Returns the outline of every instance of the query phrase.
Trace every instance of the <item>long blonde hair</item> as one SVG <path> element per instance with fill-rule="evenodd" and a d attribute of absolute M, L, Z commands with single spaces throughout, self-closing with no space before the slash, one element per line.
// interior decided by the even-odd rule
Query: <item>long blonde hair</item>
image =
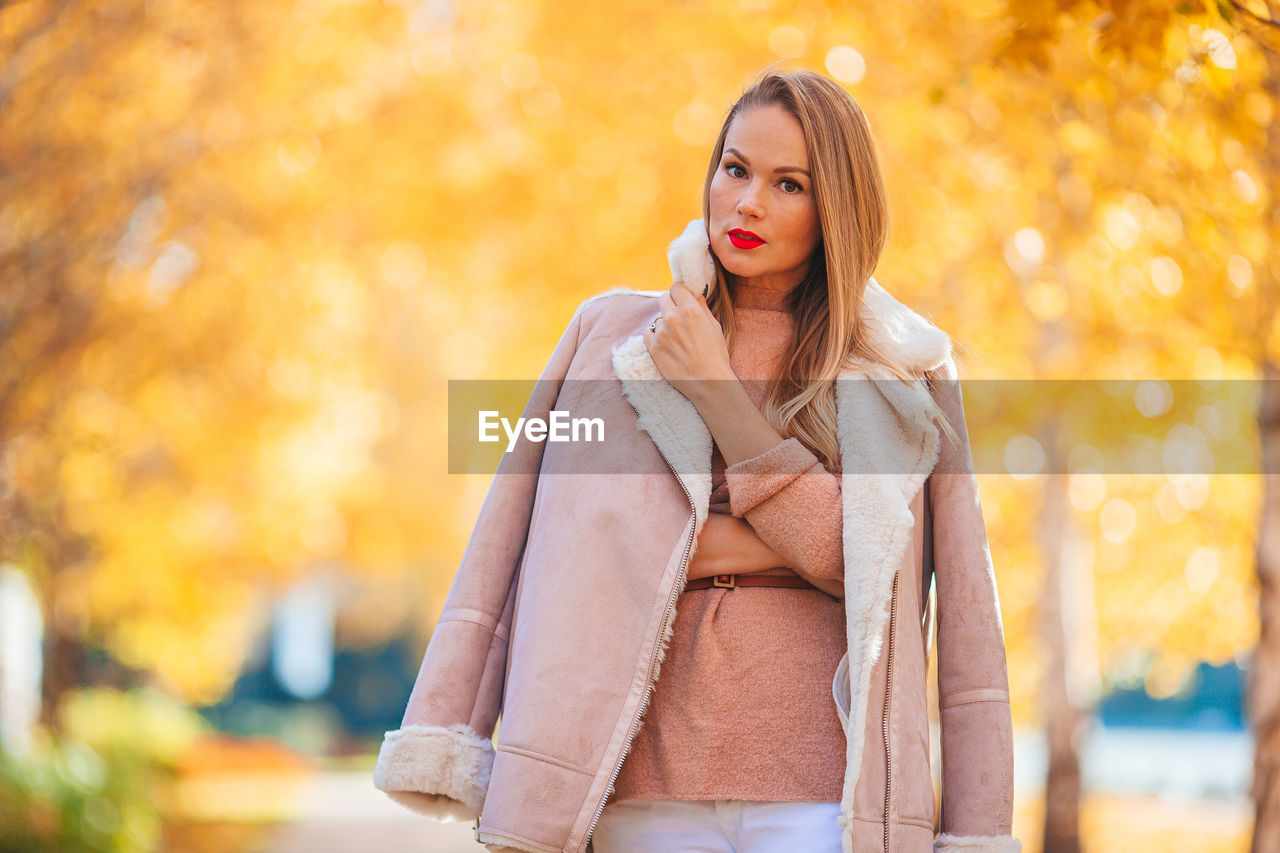
<path fill-rule="evenodd" d="M 787 308 L 796 320 L 792 352 L 777 376 L 769 383 L 762 406 L 765 417 L 786 437 L 796 437 L 833 473 L 841 471 L 834 381 L 853 356 L 881 365 L 902 381 L 918 378 L 867 338 L 859 309 L 869 279 L 877 265 L 890 233 L 887 196 L 869 124 L 856 100 L 836 82 L 820 74 L 803 69 L 786 72 L 766 68 L 728 111 L 713 149 L 703 188 L 703 222 L 710 226 L 710 187 L 719 169 L 728 130 L 735 117 L 754 106 L 779 105 L 798 120 L 805 138 L 821 235 L 803 281 L 789 293 Z M 728 273 L 713 252 L 716 280 L 707 298 L 708 307 L 719 322 L 731 352 L 735 329 Z"/>

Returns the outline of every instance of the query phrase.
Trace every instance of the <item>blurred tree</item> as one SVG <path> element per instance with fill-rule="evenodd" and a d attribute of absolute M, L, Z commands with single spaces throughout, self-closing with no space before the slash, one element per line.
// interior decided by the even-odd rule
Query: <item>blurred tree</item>
<path fill-rule="evenodd" d="M 986 370 L 991 376 L 1253 378 L 1274 352 L 1274 284 L 1253 278 L 1253 269 L 1266 265 L 1267 208 L 1253 176 L 1276 172 L 1258 145 L 1274 111 L 1256 98 L 1263 62 L 1253 51 L 1237 57 L 1220 11 L 1197 3 L 1064 3 L 1017 0 L 1004 6 L 998 22 L 938 13 L 945 26 L 919 27 L 909 40 L 935 78 L 933 134 L 892 133 L 899 158 L 924 164 L 911 186 L 921 224 L 899 242 L 927 265 L 951 257 L 956 305 L 944 326 L 996 358 Z M 1254 640 L 1257 623 L 1240 610 L 1249 597 L 1244 549 L 1253 518 L 1238 509 L 1248 493 L 1230 478 L 1160 476 L 1149 481 L 1094 477 L 1105 450 L 1123 449 L 1131 433 L 1153 435 L 1151 419 L 1134 409 L 1131 421 L 1102 422 L 1076 411 L 1052 413 L 1055 422 L 1083 425 L 1094 446 L 1065 446 L 1049 424 L 1037 435 L 1047 471 L 1073 474 L 1040 478 L 1039 526 L 1009 501 L 997 501 L 995 538 L 1008 545 L 1011 565 L 1001 576 L 1015 697 L 1021 685 L 1044 684 L 1039 700 L 1049 751 L 1043 850 L 1080 850 L 1078 748 L 1096 688 L 1089 660 L 1096 630 L 1105 681 L 1115 684 L 1145 674 L 1149 692 L 1168 695 L 1189 675 L 1194 661 L 1240 655 Z M 1043 565 L 1038 604 L 1040 678 L 1030 678 L 1022 658 L 1036 637 L 1024 632 L 1027 598 L 1016 569 L 1022 559 Z M 1232 422 L 1244 411 L 1224 400 L 1195 414 L 1197 439 L 1250 437 L 1250 425 Z M 1095 526 L 1086 549 L 1073 548 L 1071 505 Z M 985 230 L 946 204 L 950 198 L 983 213 Z M 1210 486 L 1238 511 L 1225 514 L 1207 501 Z M 1017 541 L 1040 544 L 1040 555 L 1019 556 Z M 1043 412 L 1053 411 L 1046 389 L 1033 396 Z M 984 308 L 968 319 L 962 305 L 974 301 Z M 905 107 L 901 124 L 920 121 Z M 1095 573 L 1098 617 L 1092 624 Z M 983 279 L 1004 283 L 983 291 Z"/>
<path fill-rule="evenodd" d="M 1130 3 L 1068 4 L 1074 15 L 1061 15 L 1062 4 L 1014 3 L 1009 12 L 1020 23 L 1000 64 L 1013 63 L 1022 73 L 1001 75 L 1016 88 L 1031 79 L 1052 109 L 1031 111 L 1043 119 L 1060 163 L 1050 201 L 1040 209 L 1038 228 L 1061 260 L 1052 276 L 1027 295 L 1032 314 L 1068 318 L 1085 336 L 1048 341 L 1036 364 L 1081 376 L 1093 368 L 1132 374 L 1262 378 L 1261 419 L 1264 504 L 1257 522 L 1260 638 L 1251 675 L 1254 728 L 1258 745 L 1254 849 L 1278 849 L 1280 831 L 1276 771 L 1280 764 L 1280 639 L 1276 639 L 1275 529 L 1280 528 L 1275 483 L 1279 408 L 1273 400 L 1277 354 L 1275 265 L 1267 265 L 1266 244 L 1274 239 L 1277 162 L 1275 13 L 1266 22 L 1233 3 L 1229 5 Z M 1068 690 L 1049 689 L 1044 700 L 1050 744 L 1043 850 L 1079 850 L 1079 767 L 1076 755 L 1083 709 Z M 1186 676 L 1194 657 L 1221 654 L 1202 647 L 1180 651 L 1186 640 L 1166 644 L 1163 653 L 1178 664 L 1171 679 L 1160 660 L 1148 672 L 1148 688 L 1166 692 Z M 1183 521 L 1178 538 L 1192 543 L 1199 530 L 1184 523 L 1184 511 L 1204 503 L 1188 497 L 1177 478 L 1169 478 L 1179 495 L 1176 503 L 1156 497 L 1164 520 Z M 1065 646 L 1083 640 L 1062 629 L 1060 583 L 1048 581 L 1040 615 Z M 1065 519 L 1041 530 L 1051 577 L 1062 563 L 1060 528 Z M 1047 678 L 1053 686 L 1069 682 L 1065 653 L 1051 642 Z M 1106 593 L 1107 611 L 1150 593 L 1135 587 Z M 1186 592 L 1197 592 L 1201 548 L 1188 558 Z M 1206 632 L 1240 644 L 1252 631 L 1221 633 L 1222 614 L 1209 612 L 1220 628 Z M 1084 279 L 1082 260 L 1091 255 L 1098 273 L 1115 269 L 1115 278 Z M 1100 220 L 1107 243 L 1090 233 L 1079 212 L 1089 211 Z M 1166 605 L 1153 613 L 1171 629 L 1177 622 Z M 1121 539 L 1108 525 L 1103 505 L 1102 539 Z M 1102 622 L 1103 642 L 1124 638 Z M 1107 359 L 1108 341 L 1124 342 L 1124 349 Z M 1217 535 L 1206 532 L 1200 542 L 1221 543 L 1221 525 Z M 1151 588 L 1153 577 L 1143 572 L 1139 582 Z"/>
<path fill-rule="evenodd" d="M 1258 418 L 1263 495 L 1256 544 L 1256 566 L 1259 589 L 1258 613 L 1260 633 L 1249 674 L 1248 711 L 1256 746 L 1252 790 L 1255 818 L 1251 849 L 1255 853 L 1280 852 L 1280 267 L 1272 250 L 1269 263 L 1249 269 L 1258 276 L 1257 335 L 1251 347 L 1262 379 Z M 1260 217 L 1256 228 L 1272 247 L 1280 237 L 1280 134 L 1280 4 L 1270 0 L 1247 4 L 1237 0 L 1220 0 L 1219 9 L 1241 42 L 1260 61 L 1260 87 L 1245 108 L 1248 113 L 1265 115 L 1265 134 L 1250 134 L 1250 157 L 1260 171 L 1258 193 L 1265 201 L 1270 216 Z M 1220 43 L 1213 49 L 1223 51 Z"/>
<path fill-rule="evenodd" d="M 1 7 L 0 156 L 4 203 L 0 210 L 0 322 L 7 356 L 0 365 L 0 445 L 4 446 L 3 554 L 35 576 L 46 609 L 45 721 L 55 725 L 58 700 L 81 675 L 82 642 L 88 635 L 103 639 L 125 663 L 145 668 L 187 698 L 213 698 L 233 679 L 255 620 L 257 588 L 342 553 L 334 507 L 379 425 L 379 397 L 359 383 L 366 334 L 357 282 L 322 263 L 303 266 L 287 250 L 310 226 L 305 195 L 289 184 L 309 154 L 280 128 L 294 118 L 279 105 L 278 52 L 264 48 L 274 34 L 246 3 L 194 9 L 178 3 L 121 3 L 72 8 L 66 3 L 31 2 Z"/>

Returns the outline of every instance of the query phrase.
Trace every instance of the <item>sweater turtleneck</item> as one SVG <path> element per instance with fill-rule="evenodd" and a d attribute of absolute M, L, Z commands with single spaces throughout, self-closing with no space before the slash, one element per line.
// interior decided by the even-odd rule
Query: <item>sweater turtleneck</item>
<path fill-rule="evenodd" d="M 739 283 L 731 291 L 735 330 L 730 362 L 732 369 L 757 407 L 762 405 L 769 380 L 781 371 L 794 338 L 794 320 L 787 307 L 788 292 L 769 288 Z"/>
<path fill-rule="evenodd" d="M 777 312 L 787 312 L 786 303 L 789 292 L 760 286 L 739 283 L 731 292 L 731 298 L 735 309 L 744 309 L 761 310 Z"/>

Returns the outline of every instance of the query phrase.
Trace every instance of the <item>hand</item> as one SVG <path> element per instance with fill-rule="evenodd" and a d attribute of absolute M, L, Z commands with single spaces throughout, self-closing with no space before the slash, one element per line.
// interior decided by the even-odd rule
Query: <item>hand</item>
<path fill-rule="evenodd" d="M 698 547 L 687 569 L 687 579 L 692 579 L 730 573 L 745 574 L 786 566 L 786 561 L 764 542 L 748 522 L 741 518 L 720 513 L 710 513 L 699 535 Z"/>
<path fill-rule="evenodd" d="M 687 398 L 694 400 L 702 380 L 735 379 L 721 327 L 709 309 L 703 296 L 695 294 L 680 281 L 671 286 L 670 291 L 659 298 L 660 319 L 656 320 L 656 332 L 646 329 L 644 333 L 645 345 L 663 377 Z"/>

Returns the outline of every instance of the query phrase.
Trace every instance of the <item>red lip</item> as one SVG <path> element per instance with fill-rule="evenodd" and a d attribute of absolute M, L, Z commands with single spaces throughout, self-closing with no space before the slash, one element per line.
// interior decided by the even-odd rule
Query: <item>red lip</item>
<path fill-rule="evenodd" d="M 728 232 L 728 236 L 732 245 L 739 249 L 752 249 L 765 244 L 765 241 L 753 233 L 742 229 L 734 229 Z"/>

